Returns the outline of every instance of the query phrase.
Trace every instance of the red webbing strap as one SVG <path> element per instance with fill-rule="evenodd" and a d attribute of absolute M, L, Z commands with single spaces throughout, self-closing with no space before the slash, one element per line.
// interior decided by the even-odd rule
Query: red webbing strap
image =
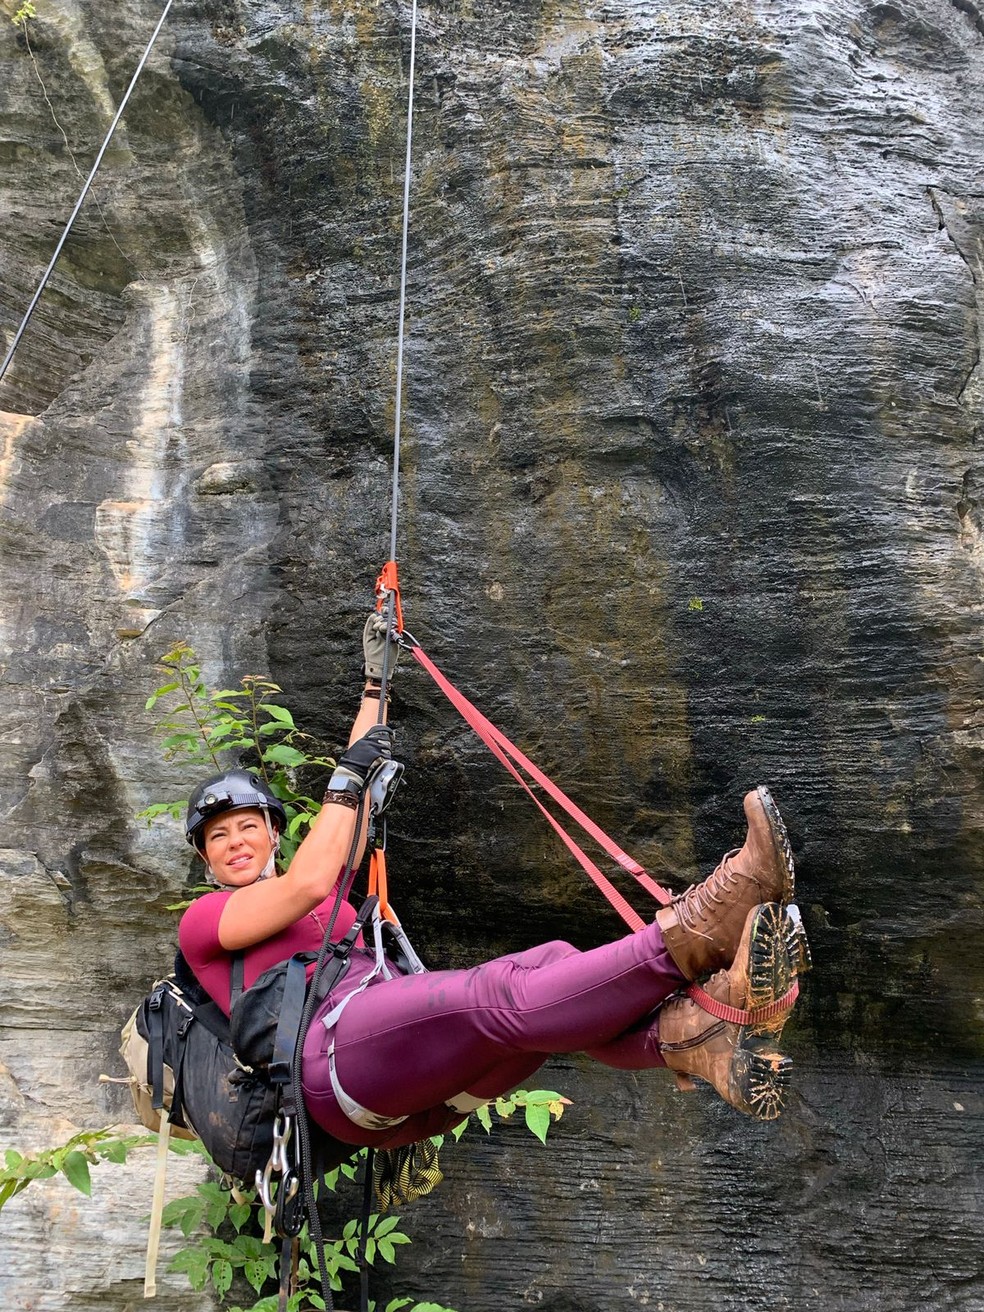
<path fill-rule="evenodd" d="M 581 865 L 630 927 L 634 929 L 642 928 L 644 923 L 615 888 L 546 809 L 519 774 L 513 762 L 520 767 L 615 861 L 635 878 L 656 900 L 666 906 L 673 896 L 652 879 L 635 860 L 626 853 L 462 694 L 447 679 L 418 645 L 411 647 L 412 654 L 470 726 L 530 795 Z"/>
<path fill-rule="evenodd" d="M 770 1020 L 792 1008 L 799 994 L 798 980 L 794 980 L 792 985 L 786 994 L 763 1007 L 750 1010 L 734 1008 L 715 999 L 697 984 L 690 985 L 686 991 L 688 996 L 695 1001 L 700 1008 L 718 1019 L 739 1025 L 755 1024 Z"/>
<path fill-rule="evenodd" d="M 581 866 L 627 925 L 635 931 L 645 928 L 645 923 L 618 890 L 549 811 L 543 805 L 505 753 L 495 742 L 483 738 L 489 749 L 521 786 L 544 816 Z"/>

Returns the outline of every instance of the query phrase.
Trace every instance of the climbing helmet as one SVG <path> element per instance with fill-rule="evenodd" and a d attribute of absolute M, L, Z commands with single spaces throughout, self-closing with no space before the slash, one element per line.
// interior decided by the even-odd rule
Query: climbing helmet
<path fill-rule="evenodd" d="M 207 820 L 223 812 L 246 808 L 258 808 L 271 820 L 280 834 L 286 829 L 287 817 L 283 804 L 261 777 L 251 771 L 236 769 L 206 780 L 196 788 L 189 799 L 185 827 L 187 841 L 199 850 L 203 850 L 204 826 Z"/>

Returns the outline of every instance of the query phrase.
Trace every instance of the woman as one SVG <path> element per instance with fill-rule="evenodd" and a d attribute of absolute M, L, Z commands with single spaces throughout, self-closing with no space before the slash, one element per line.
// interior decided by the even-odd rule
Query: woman
<path fill-rule="evenodd" d="M 584 1050 L 604 1064 L 623 1069 L 670 1068 L 685 1089 L 694 1075 L 707 1081 L 734 1107 L 759 1119 L 773 1119 L 781 1111 L 791 1063 L 776 1047 L 788 1010 L 780 1010 L 807 955 L 785 909 L 794 895 L 793 863 L 784 827 L 767 789 L 757 788 L 743 802 L 749 830 L 742 848 L 726 855 L 712 875 L 662 910 L 645 930 L 584 953 L 564 942 L 552 942 L 465 970 L 383 977 L 374 971 L 374 954 L 357 948 L 347 973 L 315 1013 L 303 1048 L 302 1083 L 310 1117 L 334 1137 L 353 1146 L 395 1147 L 446 1131 L 477 1106 L 524 1083 L 551 1054 Z M 297 951 L 318 949 L 335 902 L 333 892 L 353 846 L 360 853 L 366 837 L 355 835 L 358 800 L 376 766 L 390 756 L 390 731 L 377 722 L 386 634 L 382 619 L 371 615 L 364 634 L 366 683 L 358 715 L 317 817 L 283 876 L 272 877 L 284 809 L 257 778 L 238 770 L 202 785 L 190 800 L 187 834 L 221 889 L 199 899 L 185 912 L 180 929 L 181 950 L 206 991 L 228 1013 L 233 954 L 242 954 L 245 988 L 267 968 Z M 683 992 L 690 982 L 705 977 L 714 1016 Z M 354 924 L 355 910 L 342 901 L 331 936 L 339 939 Z M 732 1013 L 771 1008 L 780 1013 L 763 1018 Z"/>

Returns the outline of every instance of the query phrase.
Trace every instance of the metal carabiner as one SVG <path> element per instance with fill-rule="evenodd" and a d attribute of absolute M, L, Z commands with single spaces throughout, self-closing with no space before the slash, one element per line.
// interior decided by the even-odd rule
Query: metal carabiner
<path fill-rule="evenodd" d="M 282 1112 L 278 1112 L 274 1122 L 273 1137 L 273 1146 L 271 1156 L 272 1169 L 281 1174 L 287 1173 L 290 1168 L 287 1150 L 293 1128 L 291 1118 Z"/>
<path fill-rule="evenodd" d="M 263 1170 L 257 1169 L 255 1180 L 256 1190 L 265 1212 L 272 1218 L 275 1210 L 275 1204 L 271 1195 L 271 1180 L 273 1168 L 273 1157 L 272 1154 Z"/>
<path fill-rule="evenodd" d="M 287 1151 L 293 1127 L 291 1118 L 282 1112 L 278 1112 L 274 1122 L 273 1133 L 273 1143 L 270 1157 L 263 1170 L 257 1170 L 255 1180 L 256 1189 L 264 1209 L 272 1218 L 277 1206 L 272 1196 L 271 1186 L 273 1173 L 276 1172 L 285 1178 L 292 1173 Z"/>
<path fill-rule="evenodd" d="M 276 1212 L 273 1223 L 275 1231 L 282 1237 L 295 1237 L 303 1227 L 305 1216 L 305 1207 L 299 1179 L 293 1171 L 289 1171 L 283 1176 L 278 1193 Z"/>

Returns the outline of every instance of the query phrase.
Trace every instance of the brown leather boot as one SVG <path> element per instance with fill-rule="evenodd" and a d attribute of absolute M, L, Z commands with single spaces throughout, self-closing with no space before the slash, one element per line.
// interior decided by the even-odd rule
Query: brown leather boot
<path fill-rule="evenodd" d="M 786 830 L 769 790 L 761 785 L 746 795 L 743 803 L 748 826 L 744 847 L 727 854 L 713 873 L 657 913 L 656 920 L 672 958 L 688 981 L 731 964 L 750 909 L 761 903 L 776 902 L 786 905 L 794 898 L 794 870 L 792 854 Z"/>
<path fill-rule="evenodd" d="M 709 1082 L 731 1106 L 759 1120 L 774 1120 L 782 1110 L 793 1063 L 777 1049 L 779 1038 L 795 998 L 796 960 L 790 956 L 790 925 L 784 908 L 772 903 L 753 908 L 747 916 L 732 968 L 714 975 L 702 992 L 722 1010 L 737 1009 L 744 1013 L 741 1024 L 710 1015 L 689 994 L 679 994 L 665 1002 L 658 1012 L 660 1049 L 668 1067 L 675 1072 L 680 1089 L 693 1090 L 692 1076 Z"/>

